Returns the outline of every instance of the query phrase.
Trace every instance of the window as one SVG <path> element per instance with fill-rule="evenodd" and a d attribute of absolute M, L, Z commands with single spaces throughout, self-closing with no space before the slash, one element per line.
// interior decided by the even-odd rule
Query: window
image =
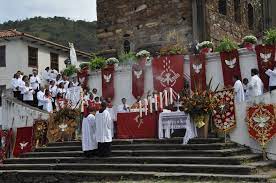
<path fill-rule="evenodd" d="M 253 29 L 254 25 L 253 26 L 254 22 L 254 10 L 252 5 L 250 4 L 248 4 L 248 25 L 249 29 Z"/>
<path fill-rule="evenodd" d="M 6 89 L 6 85 L 0 85 L 0 106 L 2 106 L 2 94 L 5 89 Z"/>
<path fill-rule="evenodd" d="M 29 46 L 28 49 L 28 66 L 31 67 L 37 67 L 38 65 L 38 48 L 34 48 Z"/>
<path fill-rule="evenodd" d="M 6 67 L 6 46 L 0 46 L 0 67 Z"/>
<path fill-rule="evenodd" d="M 59 71 L 59 58 L 58 60 L 59 56 L 59 55 L 55 53 L 50 53 L 50 63 L 51 69 L 55 69 L 55 70 Z"/>
<path fill-rule="evenodd" d="M 127 40 L 125 40 L 124 43 L 124 51 L 125 53 L 129 53 L 130 51 L 130 42 Z"/>
<path fill-rule="evenodd" d="M 235 21 L 238 23 L 241 23 L 241 7 L 240 0 L 234 0 L 234 9 L 235 13 L 234 11 L 235 15 L 234 13 L 235 17 Z"/>
<path fill-rule="evenodd" d="M 218 9 L 220 14 L 226 15 L 227 13 L 227 0 L 219 0 L 218 5 Z"/>

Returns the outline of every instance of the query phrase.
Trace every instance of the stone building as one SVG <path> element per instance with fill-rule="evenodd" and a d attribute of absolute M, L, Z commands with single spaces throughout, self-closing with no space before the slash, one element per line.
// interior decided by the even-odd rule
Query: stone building
<path fill-rule="evenodd" d="M 141 0 L 137 1 L 131 0 L 97 0 L 98 26 L 97 31 L 98 43 L 98 51 L 104 55 L 117 55 L 124 51 L 137 51 L 142 49 L 146 49 L 154 53 L 159 50 L 162 46 L 170 44 L 179 43 L 187 47 L 197 41 L 210 40 L 217 42 L 226 36 L 230 37 L 237 41 L 241 41 L 242 37 L 249 34 L 253 34 L 257 35 L 263 31 L 262 5 L 261 0 Z"/>

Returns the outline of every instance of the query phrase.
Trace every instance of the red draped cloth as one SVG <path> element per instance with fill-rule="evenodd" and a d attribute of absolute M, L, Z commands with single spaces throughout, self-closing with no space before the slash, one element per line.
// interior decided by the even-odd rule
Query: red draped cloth
<path fill-rule="evenodd" d="M 197 55 L 191 55 L 190 58 L 190 69 L 191 83 L 191 87 L 192 91 L 195 91 L 196 89 L 201 91 L 206 90 L 206 67 L 205 54 L 199 54 Z"/>
<path fill-rule="evenodd" d="M 139 113 L 118 113 L 117 116 L 117 137 L 120 139 L 129 139 L 150 138 L 156 138 L 157 136 L 157 125 L 158 115 L 154 113 L 155 114 L 150 114 L 146 116 L 143 116 L 140 120 L 139 115 Z"/>
<path fill-rule="evenodd" d="M 114 95 L 114 66 L 112 65 L 102 69 L 102 92 L 103 96 L 105 99 L 109 98 L 113 99 Z"/>
<path fill-rule="evenodd" d="M 239 54 L 237 49 L 234 50 L 230 52 L 221 52 L 220 55 L 221 59 L 222 67 L 224 82 L 224 86 L 227 87 L 233 87 L 234 84 L 233 77 L 236 75 L 240 77 L 241 77 L 240 65 L 239 60 Z"/>
<path fill-rule="evenodd" d="M 172 56 L 166 56 L 156 57 L 153 59 L 152 66 L 153 75 L 154 89 L 160 92 L 165 90 L 167 88 L 171 88 L 176 92 L 178 93 L 183 90 L 184 86 L 184 56 L 182 55 L 174 55 Z"/>
<path fill-rule="evenodd" d="M 142 97 L 144 93 L 144 84 L 145 72 L 144 65 L 142 64 L 134 64 L 132 67 L 132 92 L 133 96 L 137 99 L 139 96 Z"/>
<path fill-rule="evenodd" d="M 264 85 L 265 88 L 268 89 L 269 83 L 269 78 L 265 73 L 267 69 L 272 69 L 272 71 L 275 64 L 276 66 L 275 55 L 275 46 L 269 45 L 264 45 L 266 46 L 260 45 L 259 45 L 255 47 L 257 58 L 258 66 L 259 70 L 259 74 L 262 81 L 263 81 Z"/>
<path fill-rule="evenodd" d="M 14 147 L 13 154 L 16 158 L 17 157 L 21 154 L 23 153 L 30 152 L 32 149 L 33 130 L 33 127 L 23 127 L 21 128 L 17 128 L 16 139 Z"/>

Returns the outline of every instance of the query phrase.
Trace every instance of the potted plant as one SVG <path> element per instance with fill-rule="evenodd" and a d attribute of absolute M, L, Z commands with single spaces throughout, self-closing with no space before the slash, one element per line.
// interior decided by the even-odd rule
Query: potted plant
<path fill-rule="evenodd" d="M 67 68 L 66 67 L 63 71 L 63 75 L 64 74 L 69 77 L 70 77 L 77 73 L 77 69 L 75 65 L 68 65 Z"/>
<path fill-rule="evenodd" d="M 249 50 L 253 51 L 254 50 L 254 46 L 257 42 L 257 38 L 255 36 L 251 35 L 247 36 L 246 35 L 243 39 L 243 47 L 248 49 Z"/>
<path fill-rule="evenodd" d="M 110 57 L 112 58 L 108 58 L 106 61 L 106 64 L 109 65 L 113 66 L 113 64 L 116 68 L 118 66 L 119 62 L 120 61 L 116 58 L 114 57 Z"/>
<path fill-rule="evenodd" d="M 102 57 L 98 57 L 96 56 L 90 61 L 89 66 L 91 71 L 94 71 L 99 70 L 105 67 L 106 65 L 106 59 Z"/>
<path fill-rule="evenodd" d="M 276 28 L 272 28 L 274 29 L 271 29 L 265 32 L 264 41 L 265 44 L 268 45 L 276 45 Z"/>
<path fill-rule="evenodd" d="M 135 53 L 131 52 L 126 53 L 125 51 L 124 53 L 120 54 L 119 57 L 119 63 L 122 64 L 130 64 L 137 61 L 137 59 Z"/>
<path fill-rule="evenodd" d="M 213 42 L 209 41 L 204 41 L 200 43 L 199 42 L 197 46 L 201 53 L 209 53 L 213 51 L 213 46 L 214 48 Z"/>
<path fill-rule="evenodd" d="M 220 42 L 217 48 L 216 49 L 217 52 L 230 52 L 238 48 L 238 47 L 237 43 L 236 43 L 230 39 L 228 38 L 223 38 Z"/>
<path fill-rule="evenodd" d="M 89 62 L 84 62 L 80 64 L 79 67 L 81 70 L 88 70 L 89 68 Z"/>
<path fill-rule="evenodd" d="M 136 55 L 137 58 L 139 63 L 142 65 L 145 65 L 147 60 L 150 56 L 150 52 L 149 52 L 145 50 L 140 50 L 142 51 L 139 51 Z"/>

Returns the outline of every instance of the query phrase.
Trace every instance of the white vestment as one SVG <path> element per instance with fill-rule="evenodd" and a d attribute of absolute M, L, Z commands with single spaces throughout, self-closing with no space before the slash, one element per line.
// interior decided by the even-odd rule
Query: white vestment
<path fill-rule="evenodd" d="M 96 136 L 97 142 L 103 143 L 108 142 L 112 142 L 112 129 L 111 131 L 112 124 L 112 120 L 110 115 L 108 111 L 106 110 L 105 109 L 102 113 L 98 112 L 97 112 L 95 117 L 96 121 Z"/>
<path fill-rule="evenodd" d="M 269 69 L 265 72 L 269 77 L 269 86 L 276 86 L 276 67 L 273 71 L 270 69 Z"/>
<path fill-rule="evenodd" d="M 27 87 L 25 86 L 23 90 L 23 94 L 24 92 L 23 97 L 23 101 L 33 101 L 33 97 L 34 91 L 31 87 Z"/>
<path fill-rule="evenodd" d="M 44 101 L 43 110 L 45 110 L 50 113 L 53 112 L 52 100 L 51 99 L 46 97 L 45 95 L 43 99 Z"/>
<path fill-rule="evenodd" d="M 95 116 L 93 114 L 89 114 L 86 118 L 83 118 L 82 125 L 82 150 L 84 151 L 88 151 L 93 150 L 98 148 L 96 138 L 96 127 Z"/>
<path fill-rule="evenodd" d="M 30 82 L 31 86 L 33 89 L 34 90 L 40 89 L 39 88 L 40 83 L 41 85 L 41 81 L 39 76 L 31 76 L 30 78 Z"/>
<path fill-rule="evenodd" d="M 107 108 L 105 109 L 109 112 L 112 122 L 111 131 L 112 129 L 112 137 L 114 137 L 114 121 L 116 121 L 116 119 L 113 107 L 111 108 Z"/>
<path fill-rule="evenodd" d="M 38 106 L 43 106 L 45 102 L 44 99 L 44 94 L 45 96 L 44 92 L 40 91 L 38 91 L 37 94 Z"/>
<path fill-rule="evenodd" d="M 13 78 L 11 81 L 11 86 L 13 90 L 14 91 L 18 91 L 17 88 L 17 86 L 18 88 L 20 83 L 19 79 Z"/>
<path fill-rule="evenodd" d="M 251 80 L 248 85 L 249 87 L 249 93 L 250 97 L 254 97 L 259 96 L 263 94 L 263 83 L 259 77 L 258 75 L 255 75 L 251 77 Z"/>
<path fill-rule="evenodd" d="M 241 81 L 239 80 L 237 80 L 234 85 L 235 96 L 235 100 L 238 104 L 239 103 L 245 100 L 245 97 L 243 85 Z"/>
<path fill-rule="evenodd" d="M 127 104 L 123 105 L 125 104 L 120 104 L 122 105 L 119 105 L 117 109 L 117 113 L 122 113 L 131 112 L 129 110 L 129 106 Z"/>

